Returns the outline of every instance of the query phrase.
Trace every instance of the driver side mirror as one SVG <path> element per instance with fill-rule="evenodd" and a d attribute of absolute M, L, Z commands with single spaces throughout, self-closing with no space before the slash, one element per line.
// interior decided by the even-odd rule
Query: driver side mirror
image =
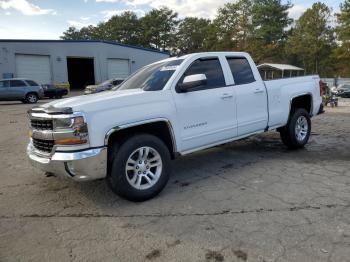
<path fill-rule="evenodd" d="M 186 92 L 190 89 L 200 86 L 204 85 L 207 83 L 207 79 L 205 74 L 193 74 L 195 75 L 190 75 L 185 77 L 182 83 L 180 83 L 177 85 L 180 91 L 182 92 Z"/>

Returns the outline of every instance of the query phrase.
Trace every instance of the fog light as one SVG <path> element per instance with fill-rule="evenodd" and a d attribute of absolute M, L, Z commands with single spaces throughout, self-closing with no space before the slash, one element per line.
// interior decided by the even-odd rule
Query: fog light
<path fill-rule="evenodd" d="M 74 165 L 72 161 L 67 161 L 69 162 L 65 162 L 65 169 L 68 174 L 73 177 L 76 175 Z"/>

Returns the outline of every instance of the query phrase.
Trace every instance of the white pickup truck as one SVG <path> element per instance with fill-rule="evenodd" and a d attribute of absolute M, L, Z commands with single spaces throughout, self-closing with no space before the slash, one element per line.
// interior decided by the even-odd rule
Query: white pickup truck
<path fill-rule="evenodd" d="M 28 111 L 31 123 L 30 141 L 26 151 L 32 164 L 49 173 L 80 181 L 105 178 L 113 191 L 124 198 L 135 201 L 142 201 L 153 197 L 163 189 L 169 178 L 170 159 L 200 150 L 271 130 L 279 130 L 283 144 L 292 149 L 302 148 L 308 141 L 311 129 L 310 118 L 319 113 L 321 102 L 319 76 L 310 76 L 268 81 L 263 81 L 252 59 L 247 53 L 237 52 L 212 52 L 210 53 L 199 53 L 163 60 L 144 67 L 132 75 L 114 90 L 88 96 L 79 96 L 52 102 Z"/>

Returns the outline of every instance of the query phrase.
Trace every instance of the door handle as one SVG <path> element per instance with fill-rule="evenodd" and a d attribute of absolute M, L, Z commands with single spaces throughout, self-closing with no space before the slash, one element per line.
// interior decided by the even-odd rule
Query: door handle
<path fill-rule="evenodd" d="M 264 93 L 264 90 L 262 89 L 255 89 L 254 93 L 257 94 Z"/>
<path fill-rule="evenodd" d="M 231 95 L 226 93 L 222 95 L 221 98 L 222 99 L 229 99 L 233 98 L 233 95 Z"/>

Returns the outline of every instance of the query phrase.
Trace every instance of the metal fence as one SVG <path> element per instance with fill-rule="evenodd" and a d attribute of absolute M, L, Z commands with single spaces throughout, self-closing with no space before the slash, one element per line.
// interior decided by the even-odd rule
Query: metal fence
<path fill-rule="evenodd" d="M 350 78 L 322 78 L 322 82 L 323 81 L 328 84 L 329 87 L 337 86 L 345 84 L 350 85 Z"/>

